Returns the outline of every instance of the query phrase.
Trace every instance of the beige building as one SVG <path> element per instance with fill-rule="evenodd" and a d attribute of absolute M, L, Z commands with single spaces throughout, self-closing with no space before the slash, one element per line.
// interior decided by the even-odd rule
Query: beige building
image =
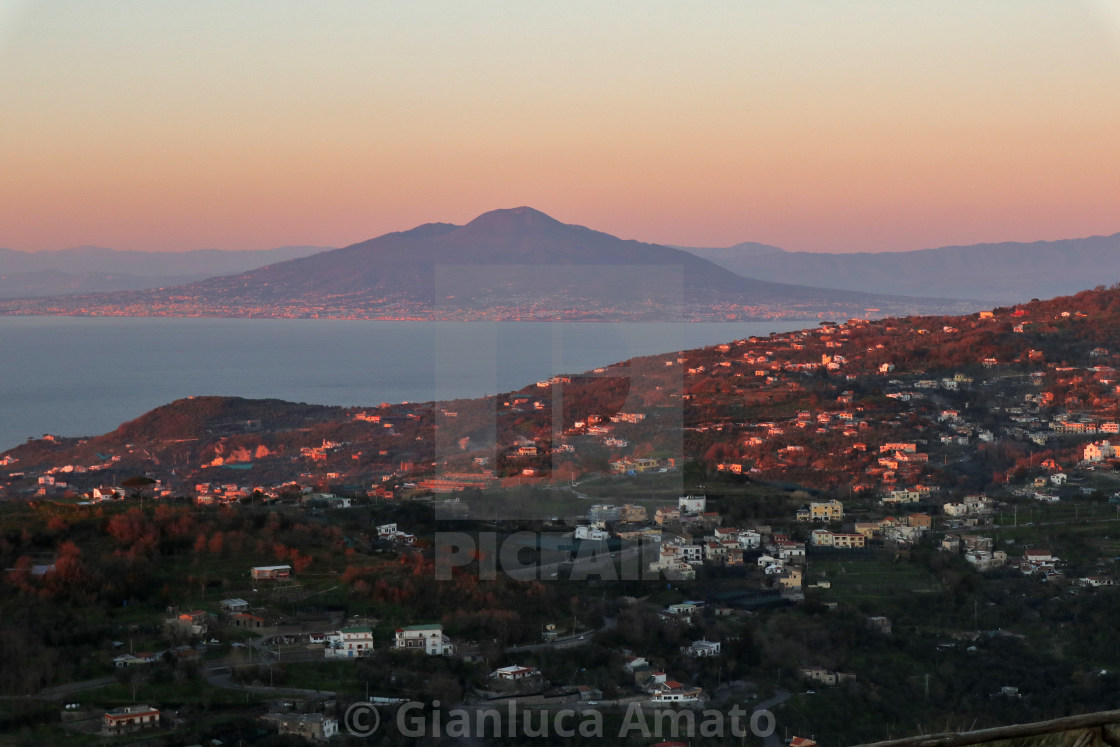
<path fill-rule="evenodd" d="M 843 504 L 837 500 L 833 499 L 827 502 L 816 502 L 810 503 L 809 510 L 811 521 L 822 521 L 826 522 L 842 520 L 844 515 Z"/>
<path fill-rule="evenodd" d="M 802 589 L 803 572 L 798 568 L 788 567 L 780 573 L 777 580 L 782 589 L 790 591 Z"/>
<path fill-rule="evenodd" d="M 866 535 L 859 533 L 850 534 L 848 533 L 834 533 L 823 529 L 813 530 L 811 537 L 811 541 L 814 546 L 823 547 L 852 548 L 861 548 L 866 546 Z"/>
<path fill-rule="evenodd" d="M 326 716 L 322 714 L 313 713 L 309 714 L 269 714 L 263 718 L 276 724 L 280 735 L 296 735 L 310 741 L 319 742 L 326 742 L 339 733 L 338 722 L 335 718 Z"/>
<path fill-rule="evenodd" d="M 153 728 L 158 728 L 160 724 L 160 711 L 147 705 L 133 705 L 118 708 L 108 711 L 104 714 L 102 724 L 102 733 L 111 736 L 118 736 L 142 729 Z"/>
<path fill-rule="evenodd" d="M 643 506 L 629 504 L 625 504 L 619 508 L 619 521 L 625 523 L 635 523 L 647 521 L 648 515 L 647 509 Z"/>

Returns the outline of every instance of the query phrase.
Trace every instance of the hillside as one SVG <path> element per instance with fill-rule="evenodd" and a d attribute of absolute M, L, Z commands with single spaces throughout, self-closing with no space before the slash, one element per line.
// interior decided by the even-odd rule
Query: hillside
<path fill-rule="evenodd" d="M 205 397 L 177 400 L 96 438 L 34 440 L 0 456 L 1 603 L 10 643 L 1 690 L 26 707 L 26 693 L 71 692 L 44 688 L 92 680 L 80 700 L 101 707 L 136 701 L 127 684 L 146 686 L 145 700 L 168 709 L 236 701 L 253 717 L 241 691 L 225 692 L 197 667 L 218 666 L 244 684 L 330 690 L 344 704 L 377 696 L 460 703 L 484 687 L 494 666 L 533 666 L 554 685 L 594 687 L 606 701 L 651 702 L 650 682 L 625 666 L 634 658 L 710 696 L 712 707 L 769 702 L 780 733 L 811 734 L 823 744 L 859 744 L 936 730 L 949 733 L 899 744 L 969 744 L 991 734 L 953 734 L 1118 707 L 1120 651 L 1114 644 L 1119 548 L 1120 455 L 1111 440 L 1120 440 L 1120 287 L 969 315 L 860 320 L 639 358 L 480 399 L 342 409 L 267 400 Z M 462 656 L 487 655 L 486 664 L 392 650 L 396 629 L 437 620 Z M 368 619 L 375 645 L 343 663 L 309 635 L 334 629 Z M 441 577 L 440 553 L 476 539 L 479 552 Z M 200 633 L 178 630 L 168 611 L 204 616 L 210 628 Z M 1024 735 L 1105 723 L 1104 716 L 1023 728 Z M 247 603 L 264 628 L 245 630 L 225 602 Z M 282 583 L 252 578 L 249 568 L 277 564 L 292 571 Z M 242 648 L 256 640 L 277 659 L 248 663 Z M 126 639 L 142 660 L 119 672 Z M 560 625 L 564 638 L 550 644 L 541 631 Z M 482 575 L 490 557 L 500 559 L 502 573 Z M 195 643 L 201 662 L 179 658 Z M 403 685 L 386 688 L 386 670 Z"/>
<path fill-rule="evenodd" d="M 0 313 L 63 313 L 137 315 L 302 316 L 365 318 L 590 320 L 609 319 L 656 319 L 845 318 L 873 313 L 960 312 L 976 308 L 975 304 L 814 288 L 801 284 L 779 284 L 739 276 L 713 263 L 677 249 L 618 238 L 580 226 L 565 224 L 529 207 L 488 212 L 464 226 L 438 223 L 390 234 L 336 250 L 257 268 L 245 273 L 154 291 L 0 303 Z"/>
<path fill-rule="evenodd" d="M 658 455 L 715 465 L 746 465 L 762 479 L 794 482 L 820 489 L 873 489 L 917 482 L 983 488 L 997 471 L 1005 475 L 1031 447 L 1065 443 L 1066 422 L 1120 421 L 1120 400 L 1111 373 L 1120 366 L 1120 291 L 1108 289 L 976 315 L 858 321 L 621 362 L 598 371 L 564 376 L 507 394 L 483 399 L 347 410 L 281 402 L 215 398 L 182 399 L 94 439 L 35 441 L 11 451 L 20 472 L 65 464 L 96 464 L 110 454 L 122 457 L 112 469 L 149 472 L 189 483 L 210 467 L 251 462 L 255 480 L 292 481 L 309 467 L 302 451 L 333 443 L 318 457 L 339 483 L 401 485 L 437 472 L 478 472 L 474 457 L 487 457 L 494 480 L 531 468 L 534 479 L 610 470 L 610 462 Z M 939 459 L 885 471 L 877 468 L 873 453 L 853 453 L 851 443 L 893 439 L 923 441 Z M 985 458 L 948 459 L 969 444 L 979 445 Z M 519 444 L 535 444 L 531 459 L 511 455 Z M 992 451 L 983 439 L 997 437 L 1015 445 Z M 606 422 L 621 412 L 636 413 L 634 421 Z M 946 421 L 940 411 L 969 412 Z"/>

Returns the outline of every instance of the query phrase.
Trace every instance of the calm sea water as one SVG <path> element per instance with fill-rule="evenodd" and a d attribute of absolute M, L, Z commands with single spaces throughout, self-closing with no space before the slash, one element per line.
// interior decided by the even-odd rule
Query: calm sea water
<path fill-rule="evenodd" d="M 226 395 L 347 406 L 481 396 L 515 389 L 556 374 L 577 373 L 632 357 L 699 347 L 751 336 L 812 326 L 812 322 L 756 323 L 454 323 L 168 318 L 0 317 L 0 451 L 46 433 L 67 436 L 98 435 L 157 406 L 188 395 Z"/>

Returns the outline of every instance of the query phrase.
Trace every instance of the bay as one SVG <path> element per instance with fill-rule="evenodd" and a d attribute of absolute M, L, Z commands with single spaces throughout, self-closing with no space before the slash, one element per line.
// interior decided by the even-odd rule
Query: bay
<path fill-rule="evenodd" d="M 191 318 L 123 318 L 0 316 L 0 451 L 12 448 L 30 437 L 98 435 L 165 403 L 190 395 L 225 395 L 346 406 L 370 406 L 385 402 L 424 401 L 474 397 L 514 390 L 560 373 L 579 373 L 637 356 L 657 354 L 813 326 L 813 321 L 705 323 L 397 322 Z"/>

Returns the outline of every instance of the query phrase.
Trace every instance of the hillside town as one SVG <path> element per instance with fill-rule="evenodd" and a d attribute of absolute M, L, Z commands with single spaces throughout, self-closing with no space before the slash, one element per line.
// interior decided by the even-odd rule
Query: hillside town
<path fill-rule="evenodd" d="M 0 455 L 5 597 L 24 601 L 4 618 L 17 630 L 5 694 L 41 696 L 27 724 L 109 736 L 136 731 L 207 735 L 215 712 L 311 740 L 340 740 L 345 705 L 361 700 L 392 712 L 408 703 L 505 704 L 527 709 L 594 709 L 619 720 L 629 706 L 695 709 L 770 702 L 782 728 L 831 745 L 843 734 L 879 739 L 888 713 L 909 730 L 925 712 L 995 723 L 1081 708 L 1114 708 L 1120 662 L 1109 641 L 1120 546 L 1120 349 L 1120 290 L 1102 290 L 960 317 L 854 320 L 566 374 L 484 400 L 342 408 L 217 398 L 180 399 L 102 436 L 80 439 L 46 436 Z M 62 609 L 93 609 L 78 628 Z"/>

